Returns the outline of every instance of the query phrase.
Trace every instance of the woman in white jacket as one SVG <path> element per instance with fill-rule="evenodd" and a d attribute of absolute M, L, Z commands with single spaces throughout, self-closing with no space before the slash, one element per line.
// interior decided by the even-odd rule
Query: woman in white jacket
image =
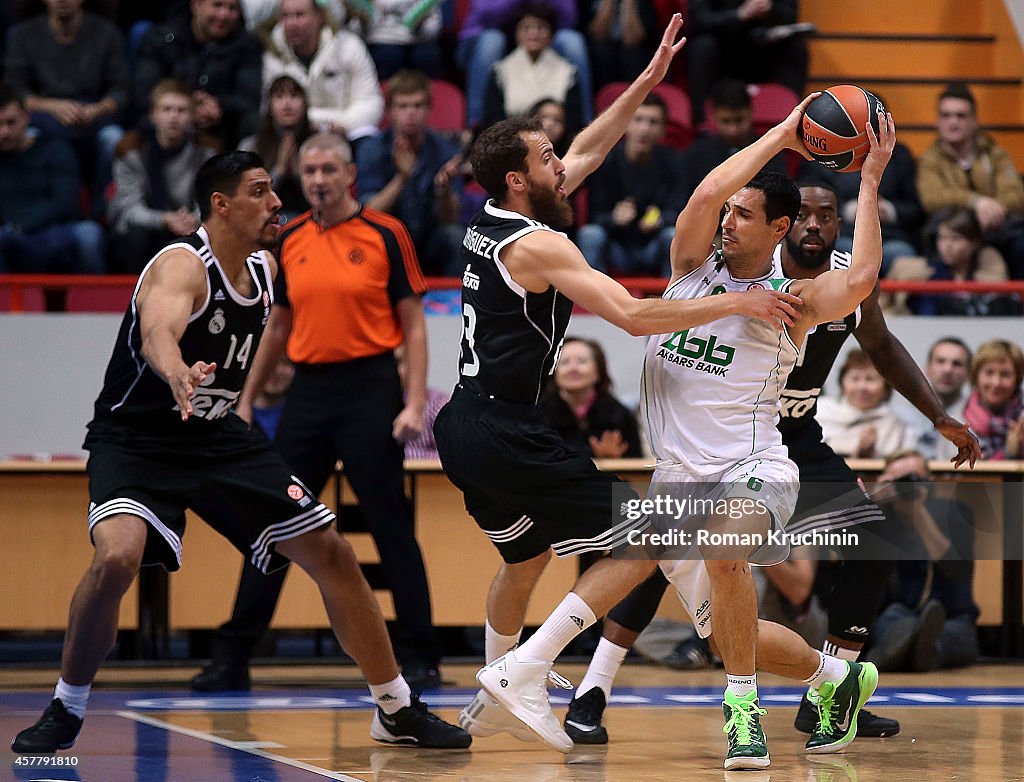
<path fill-rule="evenodd" d="M 915 446 L 915 434 L 893 411 L 889 403 L 892 389 L 877 371 L 868 355 L 863 350 L 855 349 L 850 351 L 840 372 L 841 397 L 838 401 L 825 397 L 819 399 L 816 417 L 822 428 L 825 440 L 839 455 L 864 458 L 883 457 Z"/>

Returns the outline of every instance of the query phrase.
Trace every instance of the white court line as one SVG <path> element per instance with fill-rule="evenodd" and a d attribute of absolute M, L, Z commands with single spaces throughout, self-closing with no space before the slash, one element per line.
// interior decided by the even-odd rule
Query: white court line
<path fill-rule="evenodd" d="M 249 742 L 233 742 L 215 735 L 179 726 L 134 712 L 128 711 L 115 711 L 117 715 L 131 720 L 250 754 L 302 770 L 308 771 L 328 779 L 337 780 L 341 782 L 363 782 L 365 781 L 339 772 L 334 772 L 300 761 L 273 754 L 250 746 L 246 746 Z"/>

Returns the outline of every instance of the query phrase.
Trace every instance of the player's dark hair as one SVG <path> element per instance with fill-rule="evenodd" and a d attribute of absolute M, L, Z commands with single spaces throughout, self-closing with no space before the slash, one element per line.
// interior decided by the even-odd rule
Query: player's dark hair
<path fill-rule="evenodd" d="M 800 208 L 800 193 L 795 183 L 787 176 L 776 171 L 762 170 L 744 187 L 757 190 L 764 194 L 765 204 L 766 222 L 771 222 L 781 217 L 789 217 L 791 228 L 794 223 Z"/>
<path fill-rule="evenodd" d="M 543 132 L 543 125 L 538 117 L 512 117 L 499 122 L 482 132 L 473 145 L 470 157 L 474 178 L 487 193 L 494 198 L 500 200 L 506 196 L 508 188 L 505 180 L 506 174 L 512 171 L 526 173 L 528 169 L 526 161 L 529 149 L 527 143 L 522 134 L 526 132 Z"/>
<path fill-rule="evenodd" d="M 825 190 L 831 193 L 835 196 L 837 204 L 838 205 L 840 198 L 837 187 L 831 182 L 824 177 L 810 176 L 806 176 L 797 181 L 797 186 L 798 190 L 805 188 L 817 188 Z"/>
<path fill-rule="evenodd" d="M 746 82 L 733 78 L 722 78 L 711 87 L 709 98 L 715 108 L 729 109 L 744 109 L 751 108 L 752 102 Z"/>
<path fill-rule="evenodd" d="M 202 220 L 208 219 L 211 213 L 211 197 L 216 192 L 234 195 L 237 191 L 243 174 L 248 170 L 265 167 L 262 158 L 254 152 L 236 150 L 231 152 L 215 155 L 202 164 L 196 176 L 194 188 Z"/>

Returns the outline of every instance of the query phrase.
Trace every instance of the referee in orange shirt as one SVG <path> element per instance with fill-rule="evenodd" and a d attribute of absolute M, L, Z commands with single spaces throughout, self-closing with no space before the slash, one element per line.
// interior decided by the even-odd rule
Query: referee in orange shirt
<path fill-rule="evenodd" d="M 427 290 L 410 236 L 398 218 L 362 206 L 351 194 L 356 173 L 348 143 L 337 135 L 321 134 L 309 138 L 300 148 L 300 176 L 305 197 L 316 208 L 285 225 L 278 254 L 281 268 L 275 284 L 275 300 L 266 330 L 236 412 L 251 423 L 253 401 L 286 351 L 296 370 L 274 443 L 286 462 L 313 493 L 319 496 L 340 458 L 372 532 L 397 615 L 395 650 L 409 685 L 415 692 L 439 686 L 440 645 L 432 624 L 429 590 L 421 552 L 414 536 L 412 509 L 405 493 L 402 444 L 423 432 L 427 366 L 427 341 L 421 295 Z M 211 663 L 191 682 L 194 690 L 249 689 L 249 657 L 269 625 L 284 581 L 285 569 L 266 577 L 246 563 L 231 619 L 216 632 Z M 404 343 L 409 365 L 404 399 L 393 350 Z"/>

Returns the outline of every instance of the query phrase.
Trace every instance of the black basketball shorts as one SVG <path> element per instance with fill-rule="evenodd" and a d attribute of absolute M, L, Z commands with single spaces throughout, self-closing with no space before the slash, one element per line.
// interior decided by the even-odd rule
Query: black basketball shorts
<path fill-rule="evenodd" d="M 449 403 L 440 412 L 433 427 L 441 460 L 449 479 L 464 492 L 465 507 L 507 563 L 523 562 L 551 549 L 560 557 L 612 549 L 626 542 L 630 531 L 647 527 L 647 518 L 628 519 L 622 503 L 638 495 L 616 476 L 598 470 L 591 459 L 571 449 L 534 406 L 485 399 L 458 387 Z"/>
<path fill-rule="evenodd" d="M 141 517 L 149 526 L 143 564 L 160 564 L 172 572 L 180 569 L 186 509 L 193 510 L 264 572 L 271 572 L 286 565 L 288 560 L 276 552 L 277 543 L 335 522 L 335 515 L 296 478 L 260 432 L 251 429 L 232 413 L 218 426 L 185 435 L 151 434 L 110 424 L 92 425 L 85 446 L 90 453 L 87 467 L 90 495 L 89 521 L 90 539 L 95 526 L 111 516 L 124 513 Z"/>

